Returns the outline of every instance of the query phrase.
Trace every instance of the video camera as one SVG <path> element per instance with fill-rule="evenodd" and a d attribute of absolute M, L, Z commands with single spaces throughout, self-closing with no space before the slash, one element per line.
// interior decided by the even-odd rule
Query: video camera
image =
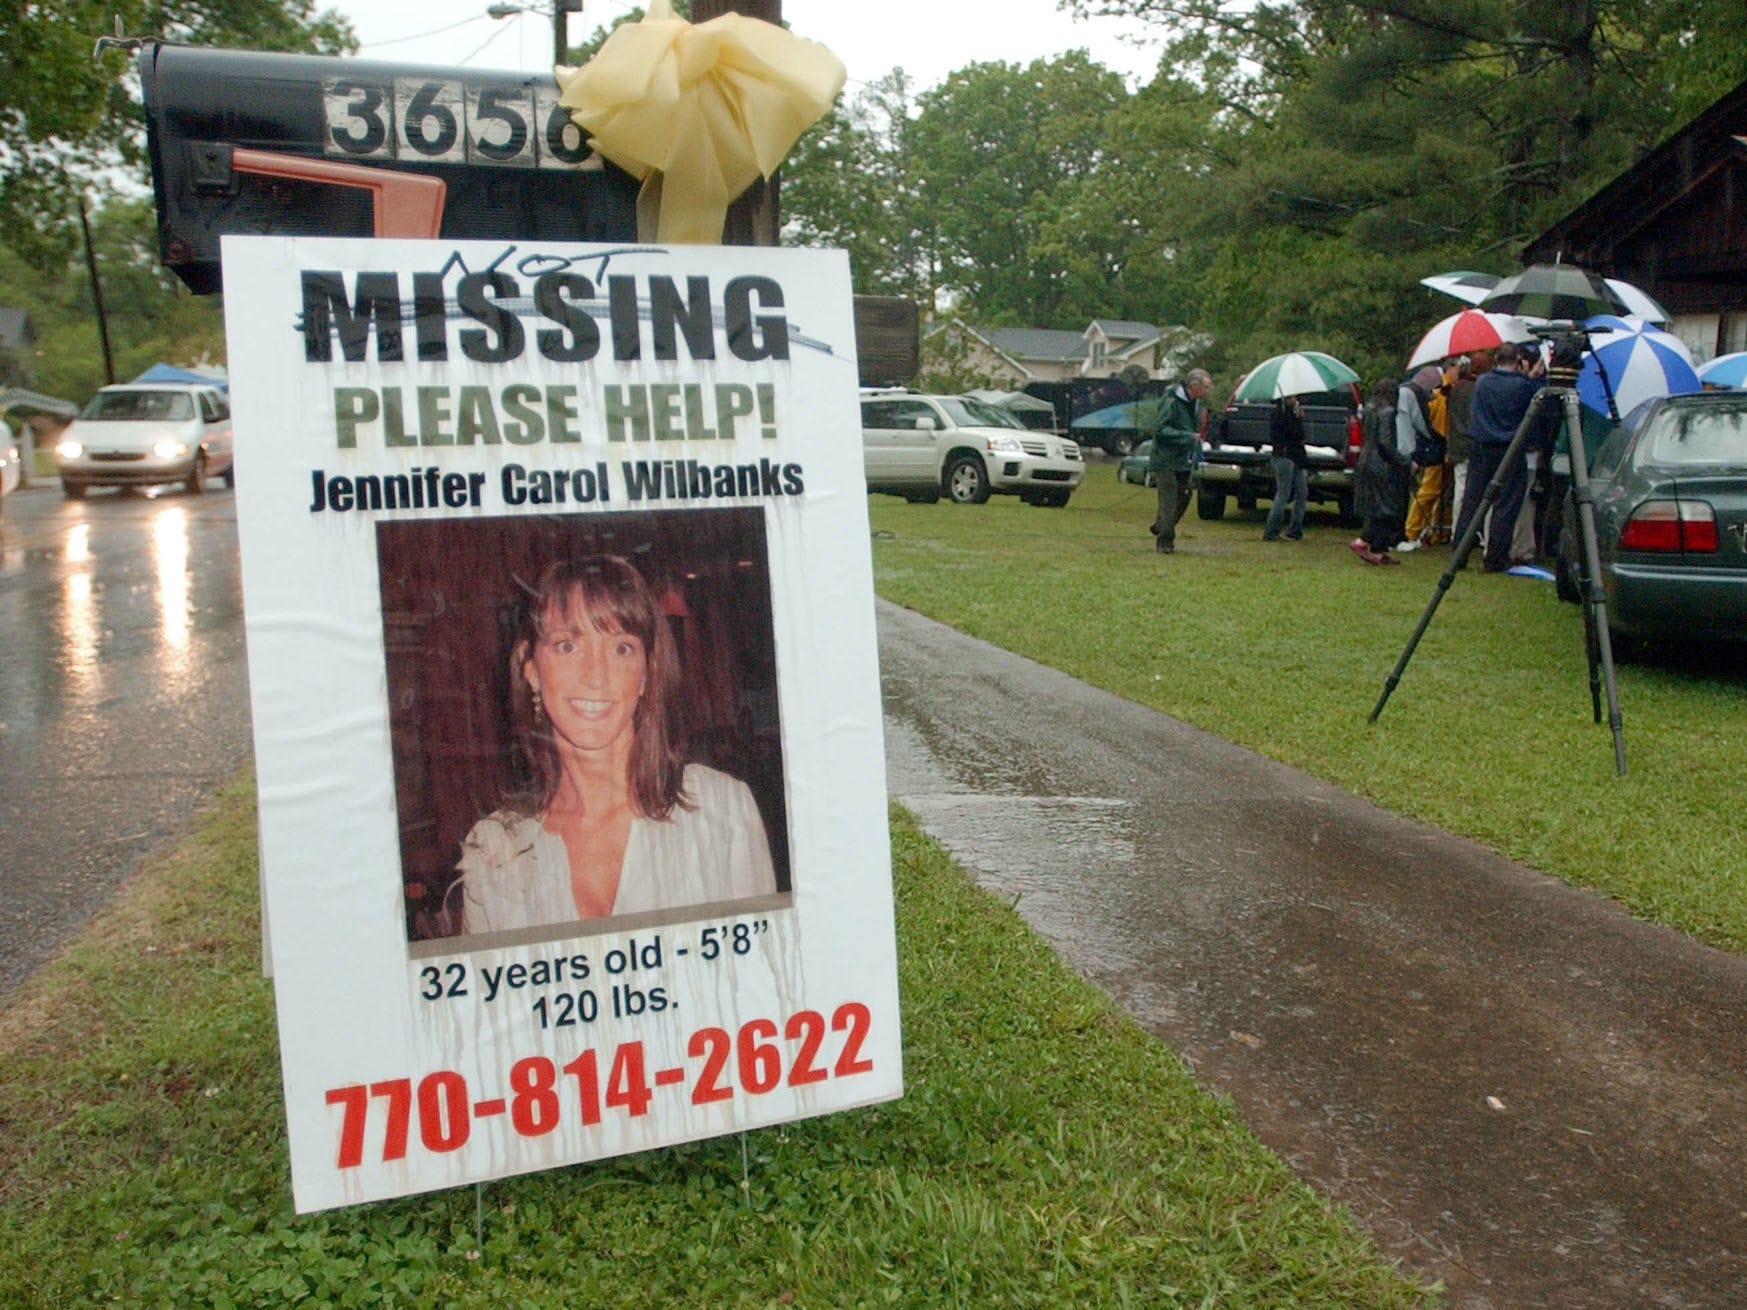
<path fill-rule="evenodd" d="M 1549 347 L 1548 369 L 1549 379 L 1554 385 L 1572 387 L 1582 367 L 1582 357 L 1593 349 L 1590 340 L 1592 332 L 1609 332 L 1611 328 L 1588 328 L 1572 320 L 1555 320 L 1544 324 L 1531 325 L 1530 330 L 1536 338 L 1547 343 Z"/>

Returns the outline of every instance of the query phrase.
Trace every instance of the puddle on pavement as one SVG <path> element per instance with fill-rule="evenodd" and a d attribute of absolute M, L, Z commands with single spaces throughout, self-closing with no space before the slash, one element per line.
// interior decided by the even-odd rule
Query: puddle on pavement
<path fill-rule="evenodd" d="M 994 767 L 985 756 L 972 765 L 943 760 L 932 752 L 911 723 L 888 717 L 885 724 L 889 790 L 985 889 L 1014 905 L 1020 914 L 1084 972 L 1119 976 L 1139 965 L 1139 959 L 1109 927 L 1108 893 L 1115 887 L 1132 886 L 1141 880 L 1142 862 L 1136 837 L 1134 805 L 1121 798 L 1027 794 L 1022 788 L 991 789 L 999 780 L 1025 778 L 1026 769 Z M 1088 895 L 1092 880 L 1103 886 L 1104 895 Z"/>

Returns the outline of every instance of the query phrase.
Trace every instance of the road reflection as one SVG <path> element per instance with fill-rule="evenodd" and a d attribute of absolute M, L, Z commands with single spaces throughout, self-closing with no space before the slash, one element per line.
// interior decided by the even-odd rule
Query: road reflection
<path fill-rule="evenodd" d="M 165 665 L 166 673 L 179 674 L 186 671 L 191 612 L 190 583 L 188 569 L 189 547 L 187 512 L 179 506 L 160 512 L 153 528 L 153 551 L 156 570 L 159 628 L 162 644 L 171 654 Z"/>
<path fill-rule="evenodd" d="M 99 633 L 92 574 L 86 571 L 68 573 L 63 580 L 62 633 L 62 662 L 67 698 L 80 702 L 94 702 L 101 694 L 101 666 L 99 658 Z"/>
<path fill-rule="evenodd" d="M 98 492 L 83 500 L 66 500 L 55 487 L 43 486 L 8 495 L 0 528 L 0 780 L 0 992 L 22 979 L 108 897 L 111 888 L 150 850 L 184 825 L 195 806 L 247 758 L 249 741 L 234 500 L 228 494 L 154 496 Z"/>

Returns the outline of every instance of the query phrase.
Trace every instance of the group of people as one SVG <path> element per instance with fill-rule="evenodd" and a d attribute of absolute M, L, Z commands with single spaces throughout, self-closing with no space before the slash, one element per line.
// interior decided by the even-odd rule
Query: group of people
<path fill-rule="evenodd" d="M 1457 543 L 1482 508 L 1485 492 L 1546 376 L 1538 349 L 1506 343 L 1489 352 L 1460 356 L 1420 368 L 1405 379 L 1379 381 L 1361 408 L 1362 445 L 1355 471 L 1354 508 L 1365 524 L 1349 548 L 1367 565 L 1399 564 L 1399 554 L 1423 547 Z M 1544 406 L 1523 459 L 1514 461 L 1484 524 L 1483 569 L 1500 573 L 1546 554 L 1547 488 L 1560 412 Z M 1149 529 L 1159 553 L 1174 553 L 1177 526 L 1188 505 L 1210 374 L 1197 367 L 1166 392 L 1153 432 L 1149 471 L 1157 490 L 1157 511 Z M 1262 535 L 1265 541 L 1294 542 L 1303 538 L 1308 492 L 1308 460 L 1301 406 L 1296 397 L 1277 400 L 1270 422 L 1271 467 L 1276 487 Z"/>
<path fill-rule="evenodd" d="M 1460 541 L 1483 506 L 1486 489 L 1498 473 L 1510 443 L 1546 379 L 1539 350 L 1506 342 L 1486 354 L 1458 357 L 1421 369 L 1400 382 L 1385 380 L 1374 386 L 1363 411 L 1363 446 L 1355 471 L 1355 507 L 1366 523 L 1350 548 L 1366 564 L 1398 564 L 1398 552 Z M 1483 570 L 1500 573 L 1545 555 L 1546 491 L 1560 411 L 1545 406 L 1528 436 L 1525 457 L 1512 463 L 1484 525 Z M 1542 493 L 1531 500 L 1531 483 Z"/>

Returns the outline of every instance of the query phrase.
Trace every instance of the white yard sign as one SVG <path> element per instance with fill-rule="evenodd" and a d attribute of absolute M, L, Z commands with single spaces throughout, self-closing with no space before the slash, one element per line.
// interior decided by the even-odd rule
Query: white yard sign
<path fill-rule="evenodd" d="M 836 1111 L 901 1095 L 902 1073 L 878 684 L 848 265 L 841 252 L 225 237 L 223 253 L 263 863 L 297 1209 L 307 1211 L 491 1179 Z"/>

